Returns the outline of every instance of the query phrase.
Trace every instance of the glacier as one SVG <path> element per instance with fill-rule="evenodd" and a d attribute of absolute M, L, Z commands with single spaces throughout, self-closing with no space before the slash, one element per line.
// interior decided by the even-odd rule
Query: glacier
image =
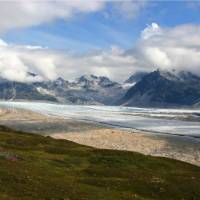
<path fill-rule="evenodd" d="M 18 102 L 0 101 L 0 107 L 5 108 L 13 109 L 17 108 L 30 110 L 36 112 L 47 115 L 53 116 L 57 116 L 65 118 L 70 118 L 78 120 L 83 120 L 88 122 L 92 122 L 99 123 L 111 126 L 118 128 L 138 130 L 152 133 L 165 134 L 169 134 L 192 137 L 198 140 L 200 139 L 200 109 L 169 109 L 147 108 L 130 107 L 114 106 L 94 106 L 72 105 L 68 105 L 52 103 L 36 102 Z"/>

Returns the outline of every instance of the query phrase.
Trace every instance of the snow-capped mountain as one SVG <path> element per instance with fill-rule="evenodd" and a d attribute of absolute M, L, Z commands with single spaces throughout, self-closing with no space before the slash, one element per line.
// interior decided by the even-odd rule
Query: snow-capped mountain
<path fill-rule="evenodd" d="M 126 90 L 122 88 L 120 84 L 112 81 L 106 77 L 101 77 L 103 76 L 98 77 L 94 75 L 84 75 L 71 82 L 65 81 L 60 78 L 52 82 L 47 83 L 43 88 L 45 88 L 52 93 L 54 93 L 54 96 L 57 97 L 58 101 L 60 102 L 78 104 L 102 104 L 111 105 L 125 94 Z M 38 86 L 38 83 L 34 84 Z M 42 86 L 39 83 L 40 87 Z"/>
<path fill-rule="evenodd" d="M 119 85 L 117 84 L 119 83 L 111 81 L 109 78 L 102 76 L 98 76 L 100 77 L 93 75 L 84 75 L 80 77 L 81 78 L 76 79 L 76 83 L 81 86 L 90 88 L 90 86 L 93 90 L 96 86 L 97 88 L 100 87 L 110 87 L 115 85 Z"/>
<path fill-rule="evenodd" d="M 138 82 L 132 87 L 128 90 L 124 97 L 117 103 L 125 106 L 142 106 L 149 107 L 156 106 L 154 107 L 173 106 L 190 106 L 197 105 L 200 101 L 200 77 L 197 76 L 189 72 L 184 72 L 186 71 L 179 72 L 167 71 L 157 70 L 146 75 Z"/>
<path fill-rule="evenodd" d="M 121 84 L 110 80 L 109 78 L 102 76 L 88 75 L 84 75 L 72 81 L 67 81 L 60 77 L 53 81 L 43 81 L 31 83 L 23 83 L 14 81 L 10 81 L 0 77 L 0 99 L 7 100 L 14 100 L 18 99 L 27 100 L 32 100 L 51 101 L 69 104 L 104 105 L 114 105 L 133 106 L 150 107 L 190 106 L 200 106 L 200 77 L 197 76 L 189 72 L 184 71 L 180 72 L 159 70 L 146 74 L 144 73 L 132 75 L 128 80 Z M 36 74 L 30 73 L 31 76 L 37 76 Z"/>
<path fill-rule="evenodd" d="M 7 100 L 23 99 L 34 100 L 43 100 L 73 104 L 101 104 L 112 105 L 124 95 L 126 91 L 119 83 L 111 81 L 109 78 L 101 76 L 89 75 L 85 75 L 80 77 L 75 80 L 70 82 L 61 78 L 61 77 L 53 81 L 45 81 L 30 83 L 23 83 L 14 81 L 10 81 L 5 79 L 0 79 L 0 98 Z M 37 76 L 36 74 L 30 73 L 31 76 Z"/>

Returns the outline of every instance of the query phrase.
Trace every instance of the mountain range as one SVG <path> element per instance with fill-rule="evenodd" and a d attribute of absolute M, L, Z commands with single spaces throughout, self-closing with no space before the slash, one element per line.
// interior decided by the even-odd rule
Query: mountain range
<path fill-rule="evenodd" d="M 26 83 L 11 81 L 1 78 L 0 79 L 0 99 L 5 100 L 31 100 L 50 101 L 69 104 L 94 105 L 116 105 L 129 106 L 152 107 L 175 107 L 179 106 L 183 107 L 200 106 L 200 77 L 189 72 L 184 71 L 178 72 L 157 70 L 149 73 L 143 72 L 139 72 L 132 75 L 123 83 L 112 81 L 108 78 L 103 76 L 88 75 L 84 75 L 72 81 L 65 80 L 61 77 L 53 81 L 45 81 L 30 83 Z M 29 73 L 30 76 L 35 76 L 35 73 Z"/>
<path fill-rule="evenodd" d="M 127 90 L 127 87 L 123 87 L 123 85 L 116 82 L 112 81 L 106 77 L 100 76 L 99 77 L 92 75 L 85 75 L 80 77 L 75 80 L 70 82 L 61 78 L 61 77 L 53 81 L 45 81 L 30 83 L 23 83 L 14 81 L 10 81 L 5 79 L 0 78 L 0 99 L 7 100 L 33 100 L 50 101 L 63 103 L 70 104 L 76 104 L 112 105 L 114 104 L 116 100 L 122 98 Z M 30 73 L 34 76 L 36 75 Z"/>

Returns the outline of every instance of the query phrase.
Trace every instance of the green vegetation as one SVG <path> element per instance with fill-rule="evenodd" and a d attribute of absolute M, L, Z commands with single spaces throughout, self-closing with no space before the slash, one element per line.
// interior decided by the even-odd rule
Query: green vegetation
<path fill-rule="evenodd" d="M 138 153 L 108 150 L 100 150 L 80 145 L 64 140 L 57 140 L 47 137 L 25 133 L 18 132 L 4 127 L 0 127 L 0 199 L 4 200 L 96 200 L 155 200 L 159 199 L 166 200 L 196 200 L 200 199 L 200 168 L 195 166 L 171 159 L 146 156 Z"/>

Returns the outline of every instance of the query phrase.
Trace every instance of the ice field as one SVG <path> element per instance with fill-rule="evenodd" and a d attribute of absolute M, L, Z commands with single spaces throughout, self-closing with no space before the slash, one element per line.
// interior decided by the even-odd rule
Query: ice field
<path fill-rule="evenodd" d="M 196 109 L 167 109 L 145 108 L 128 107 L 108 106 L 90 106 L 68 105 L 48 103 L 34 102 L 0 102 L 0 107 L 13 108 L 21 108 L 26 109 L 48 115 L 58 116 L 88 121 L 101 123 L 114 126 L 120 128 L 127 128 L 140 130 L 157 133 L 184 135 L 196 138 L 200 138 L 200 110 Z"/>

